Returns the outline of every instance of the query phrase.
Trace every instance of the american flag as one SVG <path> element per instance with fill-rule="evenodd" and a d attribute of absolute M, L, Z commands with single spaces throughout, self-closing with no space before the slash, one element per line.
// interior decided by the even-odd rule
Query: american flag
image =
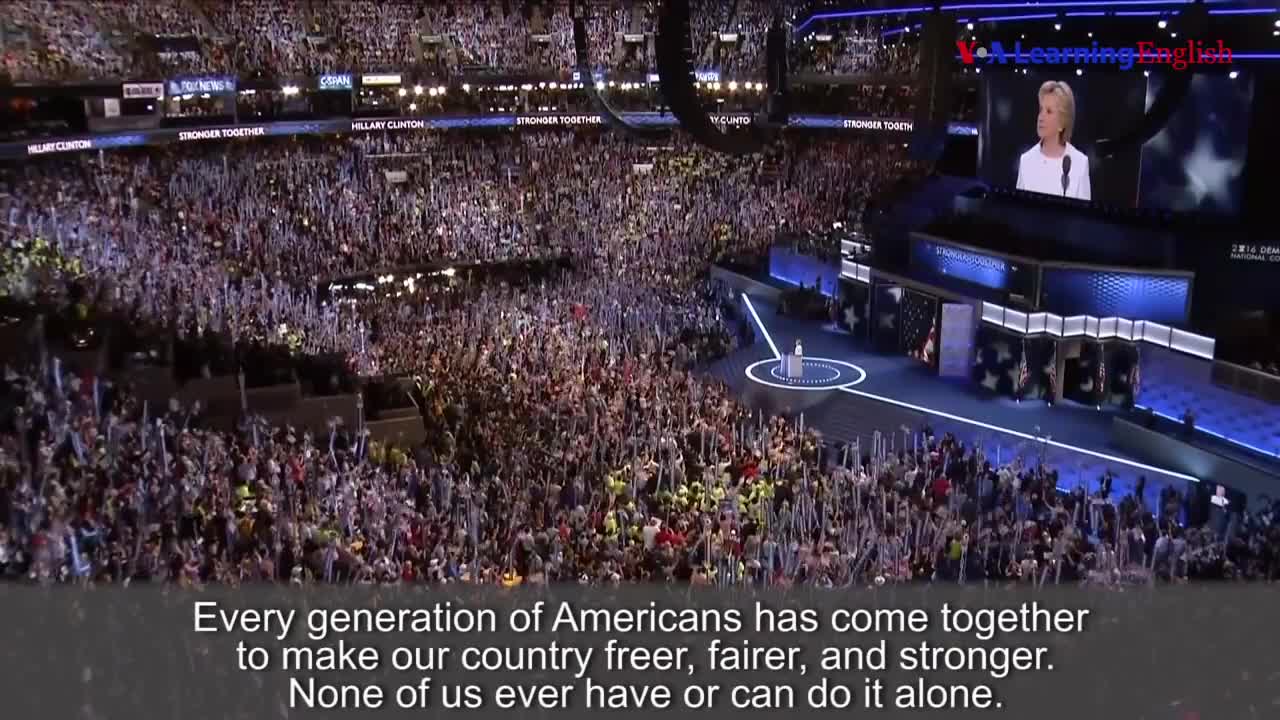
<path fill-rule="evenodd" d="M 1017 385 L 1015 388 L 1015 395 L 1020 399 L 1023 397 L 1030 378 L 1026 341 L 1023 339 L 1019 371 Z"/>
<path fill-rule="evenodd" d="M 1141 364 L 1141 356 L 1140 349 L 1135 349 L 1135 357 L 1130 380 L 1132 396 L 1136 403 L 1141 385 L 1141 374 L 1140 370 Z"/>
<path fill-rule="evenodd" d="M 1048 379 L 1047 400 L 1051 405 L 1056 398 L 1057 386 L 1057 377 L 1056 373 L 1057 355 L 1057 343 L 1055 342 L 1053 353 L 1048 368 Z"/>
<path fill-rule="evenodd" d="M 927 363 L 932 365 L 937 342 L 937 320 L 936 315 L 931 323 L 928 335 L 920 352 L 920 359 Z"/>
<path fill-rule="evenodd" d="M 874 321 L 871 336 L 876 346 L 882 350 L 889 351 L 896 349 L 910 348 L 910 345 L 900 344 L 903 338 L 900 328 L 899 318 L 905 293 L 900 286 L 876 286 L 872 307 Z"/>
<path fill-rule="evenodd" d="M 1106 366 L 1105 347 L 1099 343 L 1098 348 L 1097 393 L 1101 401 L 1105 401 L 1109 395 L 1106 383 L 1107 375 Z"/>

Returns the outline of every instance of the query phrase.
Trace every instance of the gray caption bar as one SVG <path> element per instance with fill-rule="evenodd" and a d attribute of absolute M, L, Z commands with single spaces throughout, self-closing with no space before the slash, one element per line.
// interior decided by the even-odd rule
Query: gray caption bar
<path fill-rule="evenodd" d="M 662 586 L 608 589 L 360 588 L 342 591 L 105 589 L 85 591 L 6 586 L 0 588 L 6 621 L 0 635 L 7 717 L 72 718 L 406 718 L 513 713 L 520 718 L 574 718 L 602 712 L 635 717 L 780 716 L 857 713 L 890 718 L 919 716 L 923 711 L 894 709 L 896 698 L 914 694 L 946 708 L 966 704 L 971 710 L 933 709 L 940 717 L 1135 718 L 1162 720 L 1275 718 L 1280 711 L 1280 663 L 1275 652 L 1274 590 L 1194 587 L 1105 592 L 1057 588 L 1035 593 L 993 588 L 889 587 L 862 591 L 729 593 Z"/>

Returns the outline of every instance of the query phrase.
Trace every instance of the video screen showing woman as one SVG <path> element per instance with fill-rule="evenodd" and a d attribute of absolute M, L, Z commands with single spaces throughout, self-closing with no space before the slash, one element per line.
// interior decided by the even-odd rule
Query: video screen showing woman
<path fill-rule="evenodd" d="M 1140 146 L 1134 146 L 1107 157 L 1097 157 L 1096 146 L 1100 139 L 1117 137 L 1142 118 L 1146 93 L 1146 80 L 1141 74 L 1120 73 L 1077 76 L 1071 71 L 1056 72 L 1041 70 L 1035 73 L 995 72 L 983 75 L 983 110 L 980 126 L 980 177 L 991 185 L 1109 206 L 1136 207 L 1138 203 Z"/>
<path fill-rule="evenodd" d="M 1042 84 L 1038 92 L 1039 109 L 1036 120 L 1037 142 L 1020 156 L 1016 189 L 1091 201 L 1091 192 L 1088 157 L 1070 143 L 1075 121 L 1075 101 L 1073 92 L 1067 83 L 1059 81 L 1047 81 Z"/>
<path fill-rule="evenodd" d="M 1252 78 L 1245 71 L 1194 76 L 1169 115 L 1154 122 L 1145 115 L 1168 90 L 1169 78 L 1153 73 L 1149 78 L 1138 72 L 1101 73 L 1088 70 L 1025 69 L 983 74 L 979 151 L 981 178 L 991 185 L 1122 208 L 1146 208 L 1228 215 L 1239 213 L 1248 154 L 1248 135 L 1254 95 Z M 1032 144 L 1028 132 L 1034 123 L 1037 136 Z M 1099 149 L 1102 140 L 1109 143 L 1105 153 Z"/>

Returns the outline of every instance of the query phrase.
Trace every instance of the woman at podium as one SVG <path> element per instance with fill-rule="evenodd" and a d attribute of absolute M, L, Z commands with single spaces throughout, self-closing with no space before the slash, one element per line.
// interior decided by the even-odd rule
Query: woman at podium
<path fill-rule="evenodd" d="M 794 348 L 793 354 L 784 358 L 783 363 L 784 371 L 787 377 L 793 379 L 798 379 L 802 377 L 803 373 L 803 351 L 801 341 L 797 338 Z"/>

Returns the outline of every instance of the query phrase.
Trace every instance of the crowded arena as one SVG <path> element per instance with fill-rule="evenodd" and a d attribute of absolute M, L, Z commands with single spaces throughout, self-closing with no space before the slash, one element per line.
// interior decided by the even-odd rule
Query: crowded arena
<path fill-rule="evenodd" d="M 544 0 L 475 3 L 245 0 L 15 1 L 0 18 L 0 337 L 0 578 L 22 584 L 322 585 L 679 583 L 711 587 L 863 587 L 899 583 L 1127 586 L 1280 579 L 1280 341 L 1280 237 L 1262 223 L 1273 140 L 1258 129 L 1280 95 L 1274 63 L 1280 14 L 1180 14 L 1177 27 L 1234 57 L 1182 82 L 1168 64 L 1018 64 L 1027 49 L 1131 46 L 1155 32 L 1155 18 L 1036 16 L 1008 21 L 888 2 Z"/>

